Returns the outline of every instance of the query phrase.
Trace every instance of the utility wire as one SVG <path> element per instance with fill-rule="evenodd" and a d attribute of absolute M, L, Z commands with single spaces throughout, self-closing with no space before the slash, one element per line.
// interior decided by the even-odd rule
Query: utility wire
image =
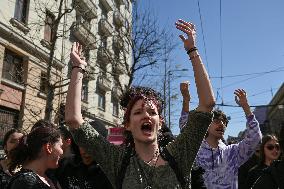
<path fill-rule="evenodd" d="M 220 20 L 220 52 L 221 68 L 221 82 L 220 80 L 221 84 L 221 101 L 223 105 L 223 47 L 222 43 L 223 45 L 222 36 L 222 1 L 220 0 L 220 10 L 219 8 L 220 12 L 219 16 Z"/>
<path fill-rule="evenodd" d="M 198 7 L 199 15 L 201 26 L 202 35 L 203 41 L 204 50 L 205 54 L 205 58 L 207 69 L 207 71 L 210 79 L 209 65 L 207 55 L 207 51 L 204 32 L 203 25 L 203 23 L 201 11 L 199 0 L 197 1 L 198 3 Z"/>

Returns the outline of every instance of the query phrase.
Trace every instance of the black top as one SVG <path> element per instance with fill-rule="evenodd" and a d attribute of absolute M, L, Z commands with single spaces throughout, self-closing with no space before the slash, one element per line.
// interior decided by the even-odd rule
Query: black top
<path fill-rule="evenodd" d="M 280 161 L 276 161 L 269 167 L 263 171 L 263 175 L 257 180 L 252 188 L 253 189 L 284 189 L 284 160 Z"/>
<path fill-rule="evenodd" d="M 12 176 L 7 174 L 8 173 L 5 173 L 0 163 L 0 189 L 4 189 L 8 184 L 8 183 Z"/>
<path fill-rule="evenodd" d="M 7 189 L 50 189 L 50 187 L 43 182 L 36 173 L 31 170 L 26 169 L 22 169 L 22 170 L 15 174 L 10 181 L 9 185 L 8 185 Z M 56 186 L 57 186 L 55 182 L 54 184 Z"/>
<path fill-rule="evenodd" d="M 265 164 L 259 164 L 255 166 L 249 170 L 247 180 L 247 188 L 251 188 L 257 179 L 262 175 L 264 171 L 268 166 Z"/>
<path fill-rule="evenodd" d="M 68 158 L 62 161 L 64 161 L 65 162 L 61 162 L 61 165 L 57 171 L 57 177 L 60 184 L 62 188 L 67 189 L 102 189 L 100 188 L 107 189 L 111 189 L 113 188 L 105 175 L 98 164 L 95 162 L 88 166 L 83 163 L 82 161 L 78 162 L 79 161 L 75 162 L 73 158 Z"/>

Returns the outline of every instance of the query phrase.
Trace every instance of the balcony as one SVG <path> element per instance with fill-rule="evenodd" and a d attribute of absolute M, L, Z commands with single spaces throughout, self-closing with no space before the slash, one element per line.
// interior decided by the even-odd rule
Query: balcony
<path fill-rule="evenodd" d="M 113 15 L 113 19 L 115 24 L 120 27 L 122 27 L 124 23 L 124 20 L 122 14 L 121 15 L 120 11 L 116 10 L 117 11 L 114 11 Z"/>
<path fill-rule="evenodd" d="M 83 14 L 84 18 L 89 19 L 93 19 L 97 17 L 97 8 L 93 1 L 91 0 L 74 0 L 74 4 L 76 9 L 79 10 L 80 13 Z"/>
<path fill-rule="evenodd" d="M 96 47 L 96 38 L 94 34 L 90 32 L 90 30 L 88 24 L 89 23 L 75 23 L 77 22 L 73 23 L 73 27 L 72 30 L 73 34 L 82 44 L 90 49 L 95 49 Z"/>
<path fill-rule="evenodd" d="M 108 49 L 104 47 L 99 47 L 97 54 L 97 58 L 100 63 L 108 64 L 110 62 L 111 56 L 111 55 Z"/>
<path fill-rule="evenodd" d="M 112 25 L 105 19 L 100 19 L 99 24 L 99 32 L 105 36 L 110 36 L 112 34 L 113 30 Z"/>
<path fill-rule="evenodd" d="M 118 61 L 116 61 L 116 64 L 115 62 L 113 69 L 114 67 L 114 73 L 118 74 L 122 74 L 125 73 L 125 69 L 124 68 L 123 63 L 122 63 Z"/>
<path fill-rule="evenodd" d="M 118 86 L 114 86 L 112 89 L 112 95 L 114 95 L 114 96 L 119 98 L 120 97 L 122 96 L 122 92 L 120 88 Z"/>
<path fill-rule="evenodd" d="M 101 2 L 102 4 L 108 11 L 112 11 L 113 10 L 112 7 L 112 1 L 110 0 L 100 0 L 100 4 Z"/>
<path fill-rule="evenodd" d="M 110 91 L 111 89 L 111 81 L 104 75 L 100 75 L 100 77 L 99 75 L 97 79 L 97 83 L 99 87 L 99 88 L 105 91 Z"/>
<path fill-rule="evenodd" d="M 116 35 L 114 36 L 113 37 L 113 45 L 117 48 L 119 49 L 123 47 L 123 40 L 121 36 L 117 35 Z"/>

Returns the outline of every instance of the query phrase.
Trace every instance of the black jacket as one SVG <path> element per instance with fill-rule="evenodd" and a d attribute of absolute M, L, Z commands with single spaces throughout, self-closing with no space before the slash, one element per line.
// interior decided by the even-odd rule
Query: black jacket
<path fill-rule="evenodd" d="M 36 173 L 30 170 L 26 169 L 23 169 L 17 173 L 11 178 L 8 186 L 7 189 L 50 189 L 50 187 L 43 182 Z M 55 184 L 57 183 L 53 182 L 55 186 L 57 185 Z"/>
<path fill-rule="evenodd" d="M 280 161 L 276 161 L 269 167 L 265 170 L 264 171 L 263 175 L 257 180 L 252 188 L 253 189 L 284 189 L 284 160 Z"/>
<path fill-rule="evenodd" d="M 112 189 L 112 187 L 109 181 L 101 169 L 99 165 L 95 162 L 88 166 L 84 165 L 82 161 L 78 162 L 72 160 L 72 158 L 68 158 L 62 161 L 66 161 L 61 163 L 61 165 L 57 171 L 56 175 L 60 184 L 63 189 L 90 189 L 88 188 L 97 189 Z"/>

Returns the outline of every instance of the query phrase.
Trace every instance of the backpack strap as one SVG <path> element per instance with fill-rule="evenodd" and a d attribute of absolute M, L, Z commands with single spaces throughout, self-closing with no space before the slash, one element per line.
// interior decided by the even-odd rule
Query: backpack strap
<path fill-rule="evenodd" d="M 125 176 L 127 167 L 128 167 L 130 160 L 130 159 L 132 155 L 132 147 L 128 146 L 130 147 L 126 147 L 124 155 L 122 161 L 120 169 L 116 179 L 116 188 L 118 189 L 122 189 L 122 186 L 123 180 Z"/>
<path fill-rule="evenodd" d="M 169 152 L 166 147 L 162 147 L 164 148 L 161 148 L 161 154 L 162 158 L 166 160 L 175 173 L 178 180 L 181 185 L 182 188 L 186 188 L 186 180 L 183 174 L 178 167 L 178 163 L 176 162 L 174 158 Z"/>

